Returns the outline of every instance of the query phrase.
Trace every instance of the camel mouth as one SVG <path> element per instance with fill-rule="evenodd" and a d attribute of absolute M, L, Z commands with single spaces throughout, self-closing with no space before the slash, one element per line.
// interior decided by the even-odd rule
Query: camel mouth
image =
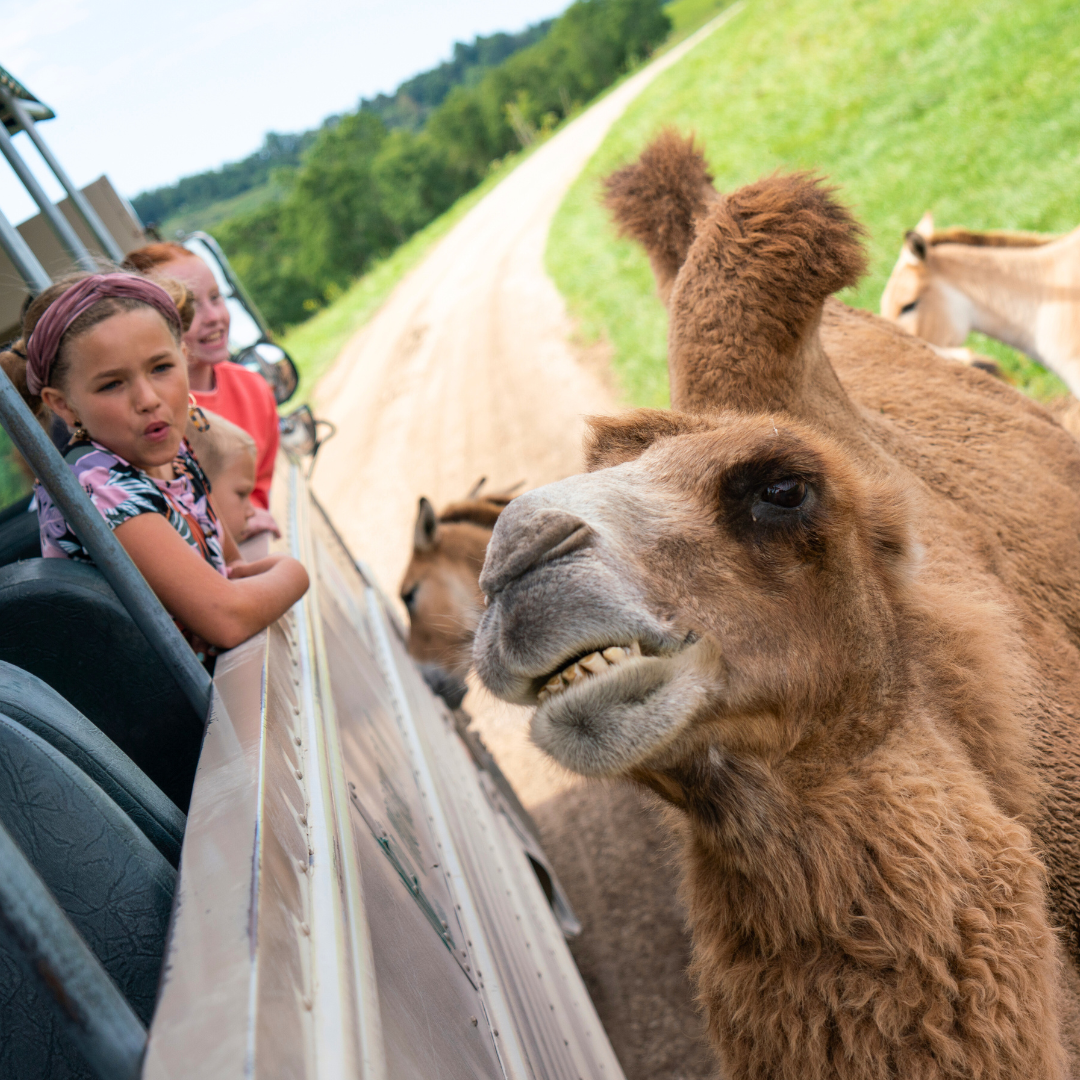
<path fill-rule="evenodd" d="M 629 645 L 613 645 L 578 656 L 545 678 L 538 681 L 539 687 L 535 691 L 538 704 L 574 685 L 579 682 L 604 674 L 610 669 L 629 662 L 644 655 L 639 641 L 635 640 Z"/>
<path fill-rule="evenodd" d="M 533 692 L 537 705 L 541 705 L 572 687 L 579 687 L 587 682 L 593 683 L 616 670 L 626 673 L 627 666 L 648 659 L 661 659 L 673 656 L 698 640 L 698 635 L 690 631 L 684 638 L 663 649 L 635 638 L 628 644 L 613 644 L 578 654 L 547 675 L 534 681 Z"/>

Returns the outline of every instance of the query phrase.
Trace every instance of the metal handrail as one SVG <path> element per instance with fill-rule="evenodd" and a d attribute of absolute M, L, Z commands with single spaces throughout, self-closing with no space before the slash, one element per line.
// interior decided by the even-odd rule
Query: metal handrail
<path fill-rule="evenodd" d="M 0 211 L 0 246 L 5 252 L 33 295 L 37 295 L 51 284 L 50 277 L 25 240 Z"/>
<path fill-rule="evenodd" d="M 152 590 L 78 482 L 68 465 L 47 436 L 6 374 L 0 369 L 0 423 L 46 489 L 110 586 L 172 675 L 202 721 L 208 718 L 211 701 L 211 679 Z"/>
<path fill-rule="evenodd" d="M 10 89 L 0 83 L 0 98 L 16 118 L 68 195 L 109 259 L 118 264 L 124 260 L 124 253 L 107 229 L 85 195 L 75 186 L 38 132 L 35 122 L 23 104 Z"/>
<path fill-rule="evenodd" d="M 0 124 L 0 150 L 6 158 L 22 184 L 37 204 L 65 249 L 82 269 L 92 272 L 98 270 L 98 265 L 69 222 L 48 197 L 19 154 L 5 125 Z"/>
<path fill-rule="evenodd" d="M 52 1004 L 56 1016 L 101 1080 L 138 1080 L 147 1037 L 145 1028 L 91 949 L 87 945 L 5 827 L 0 822 L 0 918 L 12 943 Z"/>

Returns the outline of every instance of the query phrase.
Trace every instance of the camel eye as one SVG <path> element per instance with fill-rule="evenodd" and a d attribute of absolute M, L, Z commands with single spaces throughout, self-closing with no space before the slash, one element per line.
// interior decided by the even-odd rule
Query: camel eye
<path fill-rule="evenodd" d="M 401 598 L 408 611 L 412 614 L 414 609 L 419 585 L 417 584 L 407 591 L 401 594 Z"/>
<path fill-rule="evenodd" d="M 901 315 L 907 314 L 913 312 L 916 308 L 918 304 L 918 298 L 901 307 L 900 312 Z"/>
<path fill-rule="evenodd" d="M 794 478 L 787 478 L 767 485 L 761 490 L 760 497 L 763 502 L 786 509 L 792 509 L 801 505 L 806 498 L 807 486 L 804 481 Z"/>

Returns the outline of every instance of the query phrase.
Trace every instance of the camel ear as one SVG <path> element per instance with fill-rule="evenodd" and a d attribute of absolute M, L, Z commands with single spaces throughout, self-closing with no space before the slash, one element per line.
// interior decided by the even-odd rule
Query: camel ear
<path fill-rule="evenodd" d="M 652 409 L 640 409 L 617 416 L 595 416 L 587 419 L 588 429 L 585 439 L 584 453 L 587 472 L 591 472 L 621 464 L 635 459 L 659 439 L 713 429 L 714 425 L 705 418 Z"/>
<path fill-rule="evenodd" d="M 929 243 L 933 238 L 935 230 L 934 219 L 931 211 L 927 210 L 924 214 L 915 228 L 914 232 L 923 238 Z"/>
<path fill-rule="evenodd" d="M 424 553 L 431 551 L 435 546 L 438 530 L 438 523 L 433 506 L 426 497 L 419 498 L 418 514 L 414 531 L 414 548 L 417 553 Z"/>
<path fill-rule="evenodd" d="M 621 234 L 637 240 L 648 254 L 660 294 L 665 303 L 675 277 L 686 256 L 694 237 L 696 219 L 718 198 L 702 152 L 695 146 L 693 137 L 684 139 L 672 128 L 665 128 L 643 151 L 637 162 L 613 173 L 605 179 L 605 203 Z"/>

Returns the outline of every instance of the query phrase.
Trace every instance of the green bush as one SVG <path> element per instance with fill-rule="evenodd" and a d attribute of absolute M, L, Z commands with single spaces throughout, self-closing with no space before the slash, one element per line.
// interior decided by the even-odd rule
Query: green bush
<path fill-rule="evenodd" d="M 324 125 L 291 178 L 275 172 L 274 183 L 283 193 L 278 199 L 223 221 L 214 232 L 250 293 L 276 329 L 295 324 L 342 291 L 365 270 L 442 213 L 490 172 L 493 163 L 532 141 L 607 86 L 664 39 L 673 24 L 657 0 L 576 0 L 540 39 L 484 73 L 477 81 L 453 87 L 418 132 L 403 127 L 390 132 L 375 111 L 366 107 Z"/>

